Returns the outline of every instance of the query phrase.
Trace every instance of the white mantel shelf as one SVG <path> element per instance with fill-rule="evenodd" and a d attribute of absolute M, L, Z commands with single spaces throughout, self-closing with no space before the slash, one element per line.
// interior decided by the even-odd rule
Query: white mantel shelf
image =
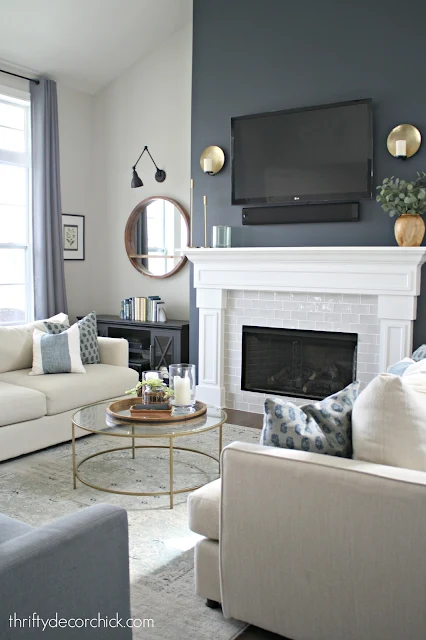
<path fill-rule="evenodd" d="M 194 287 L 199 288 L 212 288 L 291 291 L 305 291 L 309 292 L 322 291 L 350 293 L 361 292 L 377 295 L 388 293 L 412 296 L 420 293 L 420 268 L 426 260 L 426 248 L 422 247 L 256 247 L 223 249 L 201 248 L 189 248 L 182 251 L 194 265 Z"/>
<path fill-rule="evenodd" d="M 318 292 L 378 295 L 378 316 L 380 324 L 380 369 L 385 370 L 388 365 L 409 354 L 412 347 L 413 322 L 416 317 L 417 297 L 420 292 L 421 267 L 426 260 L 426 247 L 254 247 L 221 249 L 205 248 L 188 248 L 181 250 L 194 265 L 194 285 L 197 290 L 197 305 L 200 317 L 199 358 L 199 377 L 198 398 L 208 403 L 224 406 L 223 366 L 224 350 L 224 324 L 228 290 L 241 290 L 314 293 Z"/>

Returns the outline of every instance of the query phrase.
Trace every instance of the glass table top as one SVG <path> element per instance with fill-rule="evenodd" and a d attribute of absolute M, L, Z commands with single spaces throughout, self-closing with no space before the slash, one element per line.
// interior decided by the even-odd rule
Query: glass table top
<path fill-rule="evenodd" d="M 119 436 L 152 437 L 183 436 L 210 430 L 223 424 L 227 417 L 226 413 L 220 408 L 208 406 L 207 413 L 199 417 L 175 422 L 156 422 L 151 423 L 134 421 L 130 419 L 117 420 L 106 413 L 106 409 L 112 401 L 108 401 L 89 405 L 78 410 L 73 416 L 72 420 L 75 425 L 87 431 L 112 436 Z"/>

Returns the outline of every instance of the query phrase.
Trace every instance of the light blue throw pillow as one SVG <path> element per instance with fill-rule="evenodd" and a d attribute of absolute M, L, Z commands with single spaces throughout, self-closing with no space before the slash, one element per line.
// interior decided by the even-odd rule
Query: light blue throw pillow
<path fill-rule="evenodd" d="M 324 454 L 348 458 L 352 457 L 352 428 L 351 417 L 353 405 L 358 395 L 359 382 L 355 381 L 339 392 L 320 401 L 299 406 L 279 398 L 267 398 L 265 402 L 265 410 L 263 427 L 260 442 L 264 445 Z"/>
<path fill-rule="evenodd" d="M 387 372 L 393 374 L 393 375 L 402 376 L 408 367 L 409 367 L 416 362 L 414 359 L 410 358 L 404 358 L 404 359 L 388 367 Z"/>
<path fill-rule="evenodd" d="M 414 361 L 419 361 L 426 358 L 426 344 L 424 344 L 414 351 L 411 357 Z"/>
<path fill-rule="evenodd" d="M 81 359 L 83 364 L 96 364 L 100 363 L 100 355 L 97 334 L 97 321 L 95 312 L 91 312 L 83 318 L 77 322 L 77 324 L 80 330 L 80 345 Z M 49 321 L 45 321 L 44 324 L 48 333 L 51 334 L 58 334 L 66 331 L 69 327 L 66 325 Z"/>

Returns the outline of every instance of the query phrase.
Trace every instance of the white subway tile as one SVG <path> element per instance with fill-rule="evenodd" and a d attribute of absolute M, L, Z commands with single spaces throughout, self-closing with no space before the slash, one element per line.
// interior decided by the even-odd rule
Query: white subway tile
<path fill-rule="evenodd" d="M 273 328 L 282 328 L 283 326 L 283 322 L 286 322 L 281 319 L 268 319 L 267 322 L 266 326 Z"/>
<path fill-rule="evenodd" d="M 307 320 L 309 321 L 299 321 L 299 329 L 302 330 L 315 330 L 315 322 L 311 321 Z"/>
<path fill-rule="evenodd" d="M 252 302 L 251 300 L 243 299 L 237 299 L 236 304 L 237 304 L 237 308 L 242 309 L 240 308 L 247 309 L 251 309 L 252 307 Z"/>
<path fill-rule="evenodd" d="M 275 299 L 274 294 L 274 292 L 264 291 L 260 291 L 259 294 L 259 299 L 269 300 L 273 300 Z"/>
<path fill-rule="evenodd" d="M 249 408 L 248 411 L 254 413 L 263 414 L 263 410 L 264 410 L 263 404 L 249 404 Z M 259 429 L 259 441 L 261 432 Z"/>
<path fill-rule="evenodd" d="M 343 313 L 342 316 L 342 322 L 348 324 L 359 324 L 359 315 L 355 314 L 347 314 Z"/>
<path fill-rule="evenodd" d="M 334 312 L 345 313 L 349 313 L 351 309 L 351 305 L 348 303 L 343 303 L 341 304 L 337 303 L 339 304 L 334 304 L 333 310 Z"/>
<path fill-rule="evenodd" d="M 357 362 L 357 374 L 367 372 L 367 363 L 359 362 Z"/>
<path fill-rule="evenodd" d="M 370 309 L 369 305 L 356 304 L 352 304 L 351 307 L 351 313 L 368 314 L 369 314 L 369 309 Z"/>
<path fill-rule="evenodd" d="M 307 293 L 305 293 L 299 292 L 301 293 L 295 292 L 297 293 L 291 293 L 290 295 L 290 299 L 291 301 L 300 302 L 307 301 Z"/>
<path fill-rule="evenodd" d="M 358 337 L 358 342 L 361 344 L 377 344 L 376 337 L 375 335 L 370 335 L 360 334 Z"/>
<path fill-rule="evenodd" d="M 320 312 L 313 312 L 308 314 L 308 318 L 313 322 L 318 321 L 323 321 L 324 319 L 324 313 Z"/>
<path fill-rule="evenodd" d="M 245 291 L 247 290 L 243 291 L 243 297 L 247 299 L 254 300 L 258 299 L 259 297 L 259 292 L 257 291 Z"/>
<path fill-rule="evenodd" d="M 379 373 L 378 368 L 378 364 L 367 364 L 367 372 L 373 374 L 377 374 Z"/>
<path fill-rule="evenodd" d="M 236 410 L 247 411 L 249 406 L 248 403 L 240 402 L 236 401 L 238 402 L 235 402 L 235 407 L 234 407 Z"/>
<path fill-rule="evenodd" d="M 378 355 L 374 354 L 364 353 L 359 353 L 358 356 L 357 360 L 358 362 L 369 363 L 378 363 Z"/>
<path fill-rule="evenodd" d="M 316 303 L 315 306 L 315 311 L 318 312 L 331 312 L 335 309 L 333 303 L 329 302 L 323 302 L 321 303 Z"/>
<path fill-rule="evenodd" d="M 343 303 L 359 304 L 360 302 L 360 295 L 358 294 L 343 294 Z"/>
<path fill-rule="evenodd" d="M 317 293 L 315 294 L 308 294 L 308 301 L 311 302 L 321 302 L 325 301 L 325 294 Z"/>
<path fill-rule="evenodd" d="M 298 303 L 298 310 L 301 311 L 305 312 L 310 313 L 315 311 L 315 305 L 316 304 L 307 302 L 308 303 L 300 302 L 302 303 Z"/>
<path fill-rule="evenodd" d="M 282 327 L 288 329 L 298 329 L 299 327 L 298 321 L 296 320 L 283 320 L 282 323 Z"/>
<path fill-rule="evenodd" d="M 285 310 L 295 311 L 299 310 L 300 306 L 301 303 L 297 302 L 291 302 L 283 301 L 282 304 L 282 308 Z"/>
<path fill-rule="evenodd" d="M 294 313 L 287 310 L 277 310 L 274 312 L 275 318 L 282 319 L 290 319 L 291 317 L 291 313 Z"/>
<path fill-rule="evenodd" d="M 378 318 L 375 317 L 370 315 L 360 315 L 360 322 L 364 324 L 372 325 L 375 324 L 379 325 L 379 321 Z"/>
<path fill-rule="evenodd" d="M 307 319 L 307 315 L 305 312 L 295 311 L 291 311 L 291 319 L 298 320 L 306 321 Z"/>
<path fill-rule="evenodd" d="M 266 309 L 268 304 L 267 300 L 256 299 L 258 300 L 252 300 L 252 307 L 255 309 Z"/>
<path fill-rule="evenodd" d="M 342 321 L 342 314 L 338 313 L 324 313 L 324 321 L 328 322 L 332 322 L 341 323 Z"/>
<path fill-rule="evenodd" d="M 326 294 L 328 293 L 324 294 L 324 302 L 341 303 L 343 300 L 343 295 L 341 294 Z"/>
<path fill-rule="evenodd" d="M 332 331 L 333 329 L 333 324 L 330 322 L 316 322 L 315 325 L 315 329 L 318 331 Z"/>
<path fill-rule="evenodd" d="M 267 301 L 267 309 L 272 309 L 274 310 L 283 309 L 283 302 L 281 301 Z"/>
<path fill-rule="evenodd" d="M 366 329 L 367 333 L 376 334 L 378 337 L 380 334 L 380 325 L 376 324 L 374 325 L 366 325 Z"/>
<path fill-rule="evenodd" d="M 276 291 L 274 300 L 290 301 L 290 296 L 292 295 L 288 292 L 277 292 Z"/>
<path fill-rule="evenodd" d="M 378 305 L 376 304 L 371 304 L 373 305 L 369 305 L 369 313 L 372 315 L 376 315 L 377 317 L 378 311 Z"/>
<path fill-rule="evenodd" d="M 378 297 L 373 295 L 361 295 L 361 304 L 377 304 L 378 302 Z"/>

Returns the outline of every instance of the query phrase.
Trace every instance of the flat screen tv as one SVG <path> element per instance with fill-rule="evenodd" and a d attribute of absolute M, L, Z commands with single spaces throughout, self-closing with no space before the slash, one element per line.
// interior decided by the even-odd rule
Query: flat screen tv
<path fill-rule="evenodd" d="M 348 102 L 237 117 L 231 118 L 232 194 L 232 204 L 245 204 L 274 203 L 278 204 L 335 201 L 341 202 L 372 197 L 372 161 L 373 157 L 372 106 L 371 98 Z"/>

